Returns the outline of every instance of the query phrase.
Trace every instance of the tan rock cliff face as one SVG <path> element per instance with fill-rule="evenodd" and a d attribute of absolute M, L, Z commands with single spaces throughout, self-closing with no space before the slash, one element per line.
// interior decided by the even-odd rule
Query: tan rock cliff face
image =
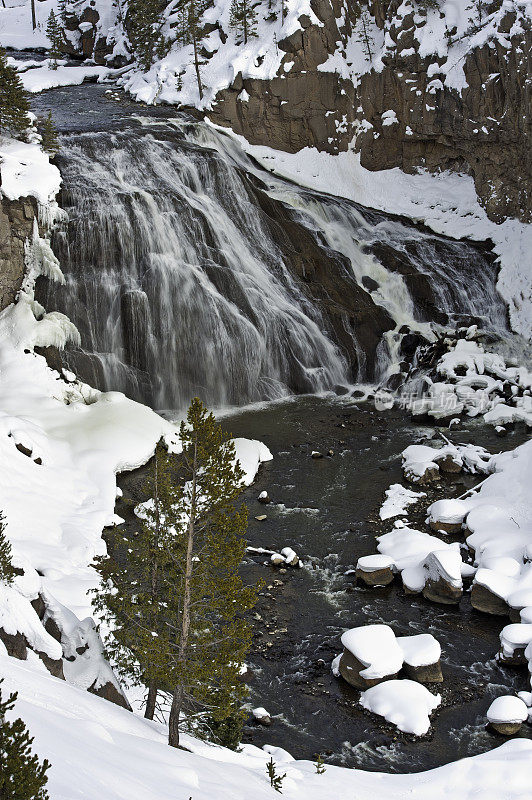
<path fill-rule="evenodd" d="M 14 301 L 22 283 L 25 269 L 24 257 L 25 241 L 32 236 L 34 220 L 37 212 L 35 201 L 31 198 L 23 198 L 14 202 L 2 197 L 0 208 L 0 311 Z"/>

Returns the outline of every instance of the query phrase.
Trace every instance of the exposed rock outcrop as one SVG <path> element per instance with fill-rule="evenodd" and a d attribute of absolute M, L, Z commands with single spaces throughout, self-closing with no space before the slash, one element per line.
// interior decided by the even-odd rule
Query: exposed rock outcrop
<path fill-rule="evenodd" d="M 0 208 L 0 312 L 14 301 L 21 287 L 25 270 L 25 243 L 32 235 L 34 223 L 37 213 L 36 201 L 32 198 L 24 198 L 12 201 L 2 196 Z"/>

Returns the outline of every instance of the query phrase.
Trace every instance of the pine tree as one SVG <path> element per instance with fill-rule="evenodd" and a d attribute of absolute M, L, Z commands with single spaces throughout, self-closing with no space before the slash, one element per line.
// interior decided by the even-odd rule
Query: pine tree
<path fill-rule="evenodd" d="M 9 541 L 5 535 L 5 519 L 2 513 L 0 511 L 0 580 L 10 584 L 16 575 L 16 571 L 12 564 L 12 559 L 11 546 Z"/>
<path fill-rule="evenodd" d="M 373 52 L 372 48 L 373 44 L 370 26 L 370 21 L 371 19 L 368 7 L 362 3 L 360 3 L 355 6 L 355 11 L 357 18 L 359 28 L 358 35 L 358 41 L 360 41 L 364 50 L 366 59 L 371 62 L 373 58 Z"/>
<path fill-rule="evenodd" d="M 161 0 L 130 0 L 127 15 L 127 27 L 130 41 L 136 58 L 143 70 L 148 71 L 152 65 L 156 57 L 161 58 L 168 52 L 169 44 L 161 31 L 165 21 L 164 15 L 165 3 Z"/>
<path fill-rule="evenodd" d="M 191 44 L 193 49 L 193 60 L 197 83 L 198 87 L 199 99 L 203 100 L 204 88 L 201 75 L 201 65 L 199 53 L 199 48 L 203 27 L 202 19 L 206 6 L 206 0 L 178 0 L 175 10 L 179 17 L 179 26 L 180 30 L 179 39 L 183 45 Z"/>
<path fill-rule="evenodd" d="M 7 713 L 13 709 L 17 697 L 16 693 L 10 694 L 6 701 L 2 700 L 1 685 L 4 679 L 0 679 L 0 797 L 4 800 L 48 800 L 48 794 L 45 788 L 48 779 L 46 773 L 50 766 L 47 760 L 40 763 L 37 755 L 31 753 L 31 745 L 33 741 L 29 734 L 23 721 L 19 718 L 12 722 L 6 719 Z"/>
<path fill-rule="evenodd" d="M 282 775 L 278 775 L 276 770 L 276 766 L 274 762 L 272 757 L 268 763 L 267 761 L 266 767 L 268 776 L 270 779 L 270 784 L 277 792 L 282 793 L 282 783 L 287 774 L 285 773 Z"/>
<path fill-rule="evenodd" d="M 170 466 L 168 457 L 163 446 L 158 444 L 153 462 L 153 472 L 144 487 L 146 493 L 153 500 L 144 507 L 138 530 L 124 552 L 124 540 L 116 527 L 110 535 L 110 554 L 96 559 L 95 565 L 101 577 L 101 584 L 95 596 L 94 605 L 108 623 L 112 631 L 105 640 L 107 654 L 117 664 L 119 672 L 135 684 L 148 686 L 148 693 L 145 716 L 153 720 L 156 705 L 157 687 L 165 681 L 166 665 L 158 640 L 158 632 L 162 627 L 161 613 L 165 606 L 163 598 L 163 572 L 168 566 L 168 556 L 164 546 L 172 500 Z"/>
<path fill-rule="evenodd" d="M 251 0 L 232 0 L 230 11 L 230 26 L 236 30 L 238 35 L 242 35 L 245 44 L 249 38 L 257 36 L 257 14 Z"/>
<path fill-rule="evenodd" d="M 179 431 L 183 447 L 180 482 L 175 488 L 172 521 L 175 534 L 166 540 L 171 565 L 168 574 L 168 617 L 165 621 L 164 643 L 167 649 L 168 677 L 173 692 L 169 723 L 169 745 L 179 747 L 179 730 L 183 715 L 207 708 L 214 721 L 242 717 L 241 704 L 247 690 L 239 677 L 240 666 L 244 661 L 251 642 L 251 627 L 242 615 L 256 603 L 256 589 L 244 586 L 238 570 L 246 550 L 244 537 L 247 525 L 247 508 L 235 506 L 235 501 L 242 489 L 242 471 L 236 459 L 234 442 L 224 436 L 221 428 L 199 399 L 194 398 Z"/>
<path fill-rule="evenodd" d="M 48 153 L 51 158 L 52 158 L 58 153 L 59 149 L 57 130 L 52 117 L 51 111 L 48 111 L 47 116 L 39 120 L 39 132 L 41 135 L 41 146 L 44 152 Z"/>
<path fill-rule="evenodd" d="M 53 10 L 52 10 L 48 18 L 46 32 L 48 38 L 50 42 L 50 46 L 48 53 L 50 61 L 49 64 L 50 69 L 57 70 L 57 59 L 62 57 L 62 49 L 63 35 L 61 26 Z"/>
<path fill-rule="evenodd" d="M 0 48 L 0 133 L 6 133 L 24 139 L 29 125 L 28 113 L 30 108 L 28 98 L 19 76 L 14 68 L 8 65 L 5 51 Z"/>

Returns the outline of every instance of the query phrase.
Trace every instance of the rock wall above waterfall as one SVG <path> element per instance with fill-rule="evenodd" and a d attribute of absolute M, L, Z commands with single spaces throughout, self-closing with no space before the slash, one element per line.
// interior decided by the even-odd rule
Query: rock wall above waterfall
<path fill-rule="evenodd" d="M 32 237 L 34 220 L 37 212 L 35 199 L 31 198 L 12 200 L 2 197 L 0 208 L 0 312 L 14 301 L 21 287 L 25 270 L 25 242 Z"/>

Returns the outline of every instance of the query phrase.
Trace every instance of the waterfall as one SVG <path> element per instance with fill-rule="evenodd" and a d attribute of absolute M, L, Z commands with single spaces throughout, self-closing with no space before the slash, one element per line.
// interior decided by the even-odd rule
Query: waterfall
<path fill-rule="evenodd" d="M 315 392 L 386 375 L 405 326 L 429 334 L 429 322 L 468 322 L 472 316 L 489 319 L 489 326 L 506 330 L 506 310 L 495 289 L 495 270 L 491 259 L 477 247 L 439 237 L 400 220 L 300 188 L 264 173 L 231 142 L 202 124 L 164 122 L 122 131 L 63 135 L 58 163 L 63 177 L 62 203 L 69 221 L 54 233 L 53 245 L 66 278 L 65 287 L 48 291 L 47 306 L 67 313 L 81 332 L 83 349 L 67 353 L 69 365 L 101 389 L 118 389 L 157 408 L 182 409 L 196 393 L 212 407 L 275 398 L 294 392 Z M 333 264 L 349 294 L 332 324 L 328 310 L 333 304 L 328 288 L 320 287 L 320 302 L 313 300 L 311 279 L 305 274 L 305 252 L 300 276 L 287 263 L 285 242 L 300 231 L 323 256 L 325 275 Z M 281 205 L 292 226 L 283 232 L 261 206 L 260 193 Z"/>
<path fill-rule="evenodd" d="M 278 397 L 291 391 L 320 391 L 347 380 L 347 365 L 342 353 L 324 331 L 327 326 L 316 308 L 305 298 L 285 266 L 282 255 L 262 223 L 260 210 L 254 206 L 238 171 L 214 153 L 168 139 L 116 133 L 72 135 L 62 141 L 63 204 L 69 220 L 67 229 L 57 233 L 53 241 L 68 282 L 62 292 L 49 300 L 74 319 L 80 330 L 85 351 L 97 355 L 99 382 L 105 388 L 120 388 L 161 408 L 182 408 L 196 393 L 208 403 L 218 405 Z"/>

